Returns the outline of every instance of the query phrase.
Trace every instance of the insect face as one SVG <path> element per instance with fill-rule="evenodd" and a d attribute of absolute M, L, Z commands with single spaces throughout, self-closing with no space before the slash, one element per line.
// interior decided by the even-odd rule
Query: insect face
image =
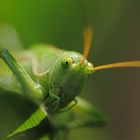
<path fill-rule="evenodd" d="M 50 71 L 49 81 L 50 85 L 50 92 L 60 97 L 61 102 L 60 104 L 62 108 L 66 106 L 68 104 L 78 95 L 79 95 L 82 89 L 83 85 L 89 74 L 93 73 L 93 65 L 90 63 L 85 59 L 83 63 L 81 65 L 81 61 L 83 57 L 80 53 L 74 52 L 65 52 L 56 62 Z"/>

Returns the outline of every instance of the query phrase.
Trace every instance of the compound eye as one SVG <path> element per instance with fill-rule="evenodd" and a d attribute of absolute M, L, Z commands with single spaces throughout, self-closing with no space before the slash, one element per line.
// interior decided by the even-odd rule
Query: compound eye
<path fill-rule="evenodd" d="M 66 67 L 72 64 L 72 58 L 68 57 L 65 57 L 62 61 L 62 65 Z"/>

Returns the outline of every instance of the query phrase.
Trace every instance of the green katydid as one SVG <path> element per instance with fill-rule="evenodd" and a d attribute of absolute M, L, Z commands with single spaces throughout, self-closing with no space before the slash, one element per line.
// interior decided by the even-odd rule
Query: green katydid
<path fill-rule="evenodd" d="M 6 65 L 3 70 L 7 71 L 8 67 L 12 71 L 9 75 L 9 73 L 4 73 L 0 76 L 2 80 L 0 82 L 0 87 L 6 90 L 14 91 L 28 98 L 38 106 L 38 110 L 33 114 L 22 124 L 15 130 L 6 137 L 10 137 L 16 134 L 32 128 L 38 125 L 45 118 L 51 119 L 50 115 L 52 116 L 57 113 L 68 111 L 68 110 L 76 114 L 81 118 L 76 119 L 71 123 L 67 123 L 60 126 L 61 129 L 70 129 L 80 127 L 88 126 L 95 127 L 100 126 L 104 126 L 106 121 L 104 116 L 90 104 L 86 101 L 77 96 L 81 93 L 82 89 L 87 78 L 91 75 L 100 70 L 125 67 L 140 67 L 140 61 L 135 61 L 123 62 L 94 67 L 87 59 L 93 36 L 92 28 L 89 26 L 84 29 L 84 51 L 83 55 L 77 52 L 58 49 L 50 45 L 38 45 L 34 46 L 28 50 L 18 51 L 12 54 L 6 49 L 0 49 L 0 56 Z M 11 76 L 11 73 L 15 76 L 15 79 Z"/>

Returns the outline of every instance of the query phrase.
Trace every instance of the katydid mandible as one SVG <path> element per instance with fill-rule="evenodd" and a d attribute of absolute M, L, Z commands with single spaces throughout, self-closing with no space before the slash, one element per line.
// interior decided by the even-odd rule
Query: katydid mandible
<path fill-rule="evenodd" d="M 6 65 L 5 65 L 4 69 L 6 72 L 9 66 L 11 73 L 7 73 L 0 76 L 2 80 L 0 83 L 0 87 L 6 90 L 14 91 L 26 97 L 31 99 L 31 101 L 38 105 L 38 110 L 26 121 L 18 128 L 8 135 L 8 137 L 12 136 L 16 134 L 32 128 L 38 125 L 45 117 L 69 110 L 74 112 L 78 108 L 79 112 L 87 114 L 87 116 L 90 116 L 90 120 L 86 118 L 79 122 L 75 120 L 73 125 L 64 124 L 63 127 L 67 127 L 67 129 L 75 128 L 83 126 L 90 126 L 95 127 L 100 126 L 104 126 L 106 121 L 103 115 L 99 112 L 90 104 L 84 100 L 78 97 L 81 92 L 85 82 L 89 76 L 95 73 L 100 70 L 111 69 L 117 68 L 136 67 L 140 68 L 140 61 L 134 61 L 122 62 L 111 64 L 104 65 L 95 67 L 92 63 L 87 60 L 93 36 L 93 32 L 91 26 L 87 26 L 84 30 L 84 49 L 83 54 L 76 52 L 59 49 L 50 45 L 41 44 L 34 46 L 29 49 L 11 53 L 6 49 L 0 49 L 0 57 Z M 40 112 L 40 119 L 35 123 L 37 124 L 32 124 L 30 120 L 35 117 Z M 12 82 L 6 82 L 10 80 Z M 26 124 L 30 124 L 29 126 Z"/>

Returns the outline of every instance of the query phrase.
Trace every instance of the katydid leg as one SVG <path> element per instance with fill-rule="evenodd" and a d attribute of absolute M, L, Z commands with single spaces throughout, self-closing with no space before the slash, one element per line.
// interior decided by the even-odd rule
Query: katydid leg
<path fill-rule="evenodd" d="M 45 102 L 46 110 L 50 113 L 56 112 L 58 109 L 60 105 L 60 97 L 56 95 L 51 92 L 50 92 L 48 97 L 46 98 Z"/>
<path fill-rule="evenodd" d="M 29 75 L 24 69 L 16 60 L 9 52 L 7 49 L 1 49 L 0 52 L 0 56 L 8 66 L 13 73 L 14 74 L 21 85 L 21 90 L 22 88 L 23 94 L 24 94 L 34 100 L 39 101 L 43 99 L 43 94 L 41 88 L 40 89 L 34 81 L 33 81 Z"/>

